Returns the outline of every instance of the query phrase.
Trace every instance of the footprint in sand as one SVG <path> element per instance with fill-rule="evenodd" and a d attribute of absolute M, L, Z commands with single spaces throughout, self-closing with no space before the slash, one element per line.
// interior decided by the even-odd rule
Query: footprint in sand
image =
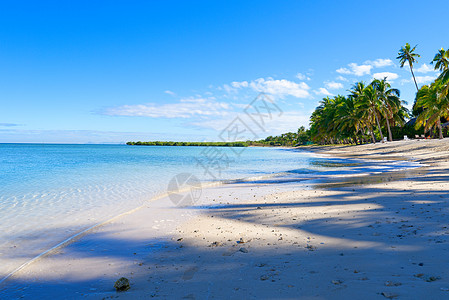
<path fill-rule="evenodd" d="M 193 278 L 194 274 L 198 271 L 198 267 L 194 266 L 196 267 L 191 267 L 185 271 L 182 277 L 183 280 L 189 280 Z"/>

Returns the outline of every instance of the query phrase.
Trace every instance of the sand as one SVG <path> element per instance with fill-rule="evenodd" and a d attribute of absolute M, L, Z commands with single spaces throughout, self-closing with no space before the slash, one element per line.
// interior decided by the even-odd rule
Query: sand
<path fill-rule="evenodd" d="M 404 159 L 425 164 L 420 168 L 412 171 L 332 179 L 321 184 L 297 183 L 281 183 L 233 184 L 205 189 L 200 200 L 194 207 L 176 209 L 167 198 L 152 202 L 136 212 L 121 217 L 30 265 L 14 275 L 1 285 L 0 298 L 51 299 L 60 298 L 69 299 L 76 298 L 99 299 L 107 298 L 140 299 L 156 298 L 193 299 L 401 299 L 449 299 L 449 293 L 449 151 L 449 140 L 404 141 L 381 144 L 346 147 L 314 147 L 306 149 L 330 155 L 356 158 L 383 159 Z M 131 288 L 124 292 L 116 292 L 113 287 L 115 281 L 123 276 L 130 280 Z"/>

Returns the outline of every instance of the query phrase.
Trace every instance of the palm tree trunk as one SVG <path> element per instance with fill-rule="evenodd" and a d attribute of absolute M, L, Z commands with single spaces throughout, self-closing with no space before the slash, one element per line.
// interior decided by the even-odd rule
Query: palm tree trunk
<path fill-rule="evenodd" d="M 377 124 L 381 137 L 381 142 L 384 143 L 384 140 L 383 135 L 381 129 L 381 128 L 377 114 L 376 112 L 375 115 L 375 116 Z"/>
<path fill-rule="evenodd" d="M 392 134 L 390 126 L 388 116 L 386 119 L 387 126 L 389 137 L 389 141 L 392 142 Z"/>
<path fill-rule="evenodd" d="M 372 139 L 372 140 L 375 145 L 376 142 L 372 127 L 371 125 L 369 129 Z"/>
<path fill-rule="evenodd" d="M 412 76 L 417 90 L 418 92 L 419 90 L 416 80 L 413 70 L 411 63 L 409 64 Z"/>
<path fill-rule="evenodd" d="M 443 139 L 442 128 L 440 119 L 438 119 L 437 124 L 439 132 L 439 139 Z"/>

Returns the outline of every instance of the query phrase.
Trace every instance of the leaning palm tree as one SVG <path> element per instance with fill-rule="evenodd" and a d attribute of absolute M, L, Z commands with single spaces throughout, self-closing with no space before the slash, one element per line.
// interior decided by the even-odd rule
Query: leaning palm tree
<path fill-rule="evenodd" d="M 381 110 L 385 118 L 389 137 L 389 141 L 393 140 L 390 126 L 390 122 L 392 122 L 395 114 L 397 113 L 405 102 L 400 100 L 400 91 L 391 87 L 391 84 L 387 82 L 386 78 L 381 80 L 375 79 L 371 84 L 374 88 L 377 93 L 378 100 L 382 101 Z"/>
<path fill-rule="evenodd" d="M 435 56 L 431 63 L 432 64 L 436 63 L 435 64 L 435 70 L 438 70 L 443 71 L 448 69 L 449 67 L 449 50 L 445 51 L 442 47 Z"/>
<path fill-rule="evenodd" d="M 399 59 L 400 63 L 400 67 L 402 68 L 407 61 L 409 63 L 410 69 L 417 91 L 419 90 L 414 73 L 413 72 L 413 66 L 416 62 L 417 64 L 417 58 L 421 56 L 420 55 L 414 52 L 416 48 L 416 46 L 411 49 L 411 46 L 407 43 L 402 47 L 401 48 L 398 53 L 397 59 Z"/>
<path fill-rule="evenodd" d="M 374 116 L 374 118 L 377 124 L 378 130 L 380 134 L 382 144 L 384 141 L 384 139 L 380 123 L 380 117 L 383 113 L 384 107 L 382 102 L 378 95 L 377 91 L 376 90 L 372 84 L 370 84 L 365 88 L 364 93 L 360 107 L 365 107 L 365 108 L 370 115 Z"/>
<path fill-rule="evenodd" d="M 415 128 L 418 128 L 423 125 L 426 132 L 430 130 L 432 127 L 436 126 L 439 131 L 439 138 L 442 139 L 443 138 L 441 122 L 441 117 L 449 117 L 449 96 L 441 93 L 444 89 L 444 84 L 439 80 L 437 80 L 429 86 L 425 85 L 418 91 L 415 105 L 419 106 L 424 108 L 423 112 L 419 115 L 417 119 L 415 124 Z"/>

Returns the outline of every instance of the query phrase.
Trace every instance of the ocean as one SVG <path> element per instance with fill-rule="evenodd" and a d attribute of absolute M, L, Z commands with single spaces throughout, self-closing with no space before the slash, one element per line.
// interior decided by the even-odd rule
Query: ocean
<path fill-rule="evenodd" d="M 140 206 L 147 201 L 160 194 L 166 192 L 170 181 L 178 174 L 191 174 L 205 185 L 212 182 L 247 178 L 253 180 L 280 174 L 298 181 L 324 172 L 344 172 L 346 161 L 322 157 L 296 149 L 251 147 L 245 148 L 208 147 L 174 147 L 152 146 L 40 144 L 0 144 L 0 279 L 32 257 L 85 229 Z"/>

